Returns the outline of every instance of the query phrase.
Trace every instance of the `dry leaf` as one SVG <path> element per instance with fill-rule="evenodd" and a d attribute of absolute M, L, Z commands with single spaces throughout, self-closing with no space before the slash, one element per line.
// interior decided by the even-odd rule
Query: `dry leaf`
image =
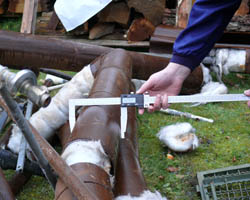
<path fill-rule="evenodd" d="M 174 158 L 174 156 L 168 153 L 167 155 L 167 159 L 173 160 Z"/>
<path fill-rule="evenodd" d="M 186 176 L 178 174 L 177 174 L 176 177 L 180 179 L 182 179 Z"/>
<path fill-rule="evenodd" d="M 176 167 L 169 167 L 165 169 L 169 172 L 177 172 L 178 170 L 178 168 Z"/>

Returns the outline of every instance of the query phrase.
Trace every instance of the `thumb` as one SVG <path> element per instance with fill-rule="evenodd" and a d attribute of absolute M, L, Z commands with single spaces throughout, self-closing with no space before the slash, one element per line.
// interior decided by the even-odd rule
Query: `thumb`
<path fill-rule="evenodd" d="M 149 90 L 153 87 L 153 85 L 152 81 L 149 80 L 145 82 L 139 89 L 136 93 L 141 94 L 142 94 Z"/>
<path fill-rule="evenodd" d="M 244 92 L 244 93 L 246 96 L 250 96 L 250 89 L 245 91 Z"/>

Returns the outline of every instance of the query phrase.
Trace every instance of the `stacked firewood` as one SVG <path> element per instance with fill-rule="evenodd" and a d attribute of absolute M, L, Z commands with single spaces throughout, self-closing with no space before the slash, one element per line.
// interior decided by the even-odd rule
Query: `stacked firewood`
<path fill-rule="evenodd" d="M 112 34 L 114 39 L 126 39 L 129 41 L 142 41 L 148 39 L 153 33 L 156 26 L 162 23 L 166 2 L 166 0 L 156 0 L 152 1 L 144 0 L 120 0 L 118 1 L 113 1 L 106 7 L 89 20 L 86 23 L 67 34 L 82 35 L 87 34 L 89 39 L 96 39 L 109 34 Z M 43 33 L 47 31 L 51 33 L 51 30 L 45 28 L 47 22 L 47 27 L 49 26 L 62 33 L 62 28 L 63 28 L 58 20 L 53 19 L 53 15 L 52 13 L 49 21 L 47 16 L 38 18 L 37 31 Z"/>
<path fill-rule="evenodd" d="M 37 16 L 36 34 L 51 34 L 56 35 L 60 34 L 67 35 L 84 35 L 85 38 L 92 39 L 96 39 L 100 38 L 118 40 L 139 41 L 148 40 L 152 35 L 158 25 L 162 24 L 172 26 L 176 26 L 180 28 L 186 28 L 187 22 L 191 8 L 195 1 L 193 0 L 184 0 L 180 1 L 176 0 L 156 0 L 152 1 L 146 0 L 114 0 L 102 10 L 82 25 L 67 33 L 64 28 L 53 9 L 53 7 L 55 0 L 39 0 L 38 12 L 42 13 Z M 228 27 L 227 31 L 237 31 L 246 32 L 250 31 L 250 25 L 249 4 L 250 0 L 243 0 L 240 8 L 232 20 Z M 0 0 L 0 15 L 4 13 L 22 13 L 23 10 L 24 0 Z"/>
<path fill-rule="evenodd" d="M 13 14 L 18 14 L 23 13 L 24 3 L 25 0 L 0 0 L 0 14 L 8 14 L 6 15 Z M 55 0 L 38 0 L 38 12 L 47 12 L 51 10 L 52 10 Z"/>
<path fill-rule="evenodd" d="M 250 7 L 250 1 L 248 0 L 242 0 L 241 6 L 240 7 L 237 11 L 229 24 L 227 28 L 227 30 L 231 31 L 244 32 L 250 32 L 250 10 L 249 5 Z"/>

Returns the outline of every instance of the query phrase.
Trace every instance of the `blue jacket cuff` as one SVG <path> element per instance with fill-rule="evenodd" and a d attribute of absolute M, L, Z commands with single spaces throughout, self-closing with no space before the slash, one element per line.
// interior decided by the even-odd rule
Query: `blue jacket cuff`
<path fill-rule="evenodd" d="M 176 54 L 173 54 L 173 55 L 170 61 L 171 62 L 183 65 L 187 67 L 192 71 L 197 67 L 199 66 L 200 62 L 201 62 L 199 58 L 193 56 L 187 55 L 189 56 L 184 56 Z"/>

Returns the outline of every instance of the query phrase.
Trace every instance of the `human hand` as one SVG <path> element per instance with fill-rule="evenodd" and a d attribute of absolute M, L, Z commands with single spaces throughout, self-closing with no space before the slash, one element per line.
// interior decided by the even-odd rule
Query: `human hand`
<path fill-rule="evenodd" d="M 245 91 L 244 92 L 245 95 L 250 97 L 250 89 L 249 89 Z M 248 101 L 247 104 L 250 109 L 250 101 Z"/>
<path fill-rule="evenodd" d="M 191 70 L 188 68 L 182 65 L 174 63 L 169 63 L 167 67 L 164 69 L 156 73 L 152 74 L 149 78 L 141 87 L 137 92 L 138 94 L 142 94 L 146 92 L 148 92 L 150 96 L 156 96 L 156 99 L 154 105 L 150 106 L 148 109 L 149 112 L 152 112 L 156 110 L 160 110 L 161 108 L 166 109 L 168 106 L 168 95 L 171 96 L 179 94 L 180 91 L 183 83 L 187 76 L 190 74 Z M 139 109 L 139 114 L 143 114 L 144 113 L 144 109 Z"/>

